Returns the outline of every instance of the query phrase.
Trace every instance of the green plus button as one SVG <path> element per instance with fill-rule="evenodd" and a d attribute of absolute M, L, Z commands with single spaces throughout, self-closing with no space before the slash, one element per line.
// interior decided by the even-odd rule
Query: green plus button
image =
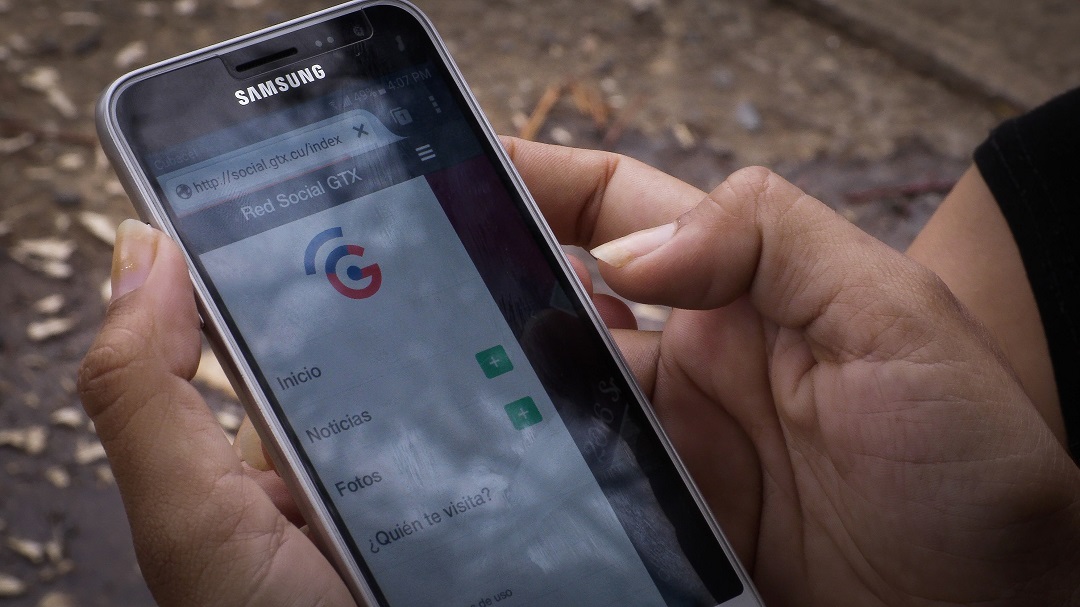
<path fill-rule="evenodd" d="M 504 406 L 506 412 L 514 426 L 518 430 L 534 425 L 542 421 L 542 417 L 533 400 L 529 397 L 523 397 Z"/>
<path fill-rule="evenodd" d="M 513 370 L 513 366 L 505 350 L 500 344 L 496 346 L 480 352 L 475 355 L 477 361 L 483 370 L 487 378 L 491 379 Z"/>

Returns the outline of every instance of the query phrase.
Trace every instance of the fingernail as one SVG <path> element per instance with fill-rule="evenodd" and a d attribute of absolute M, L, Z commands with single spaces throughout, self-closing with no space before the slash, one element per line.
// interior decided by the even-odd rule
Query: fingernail
<path fill-rule="evenodd" d="M 238 429 L 234 443 L 234 447 L 241 458 L 254 468 L 258 470 L 265 471 L 270 470 L 271 466 L 266 457 L 261 440 L 253 426 L 246 417 L 244 421 Z"/>
<path fill-rule="evenodd" d="M 631 261 L 654 251 L 665 243 L 669 241 L 674 234 L 676 227 L 673 222 L 636 232 L 599 246 L 591 250 L 591 254 L 598 259 L 617 268 L 621 268 Z"/>
<path fill-rule="evenodd" d="M 127 219 L 118 226 L 113 258 L 111 278 L 112 290 L 111 302 L 141 286 L 147 278 L 156 255 L 157 233 L 147 225 L 134 219 Z"/>

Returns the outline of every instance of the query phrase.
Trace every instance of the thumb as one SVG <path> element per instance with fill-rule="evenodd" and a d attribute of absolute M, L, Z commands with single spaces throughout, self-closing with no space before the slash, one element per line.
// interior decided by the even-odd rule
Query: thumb
<path fill-rule="evenodd" d="M 79 374 L 79 393 L 106 451 L 123 498 L 143 574 L 159 599 L 170 578 L 185 581 L 185 555 L 204 535 L 205 511 L 215 501 L 209 498 L 211 482 L 229 476 L 231 448 L 209 409 L 189 381 L 198 366 L 200 347 L 199 322 L 191 285 L 180 251 L 164 234 L 130 218 L 119 226 L 113 260 L 112 284 L 113 294 L 102 328 L 82 362 Z"/>
<path fill-rule="evenodd" d="M 172 400 L 194 374 L 200 358 L 199 322 L 190 281 L 180 251 L 164 234 L 136 220 L 128 219 L 118 226 L 112 273 L 112 296 L 102 328 L 83 361 L 80 371 L 80 394 L 102 440 L 125 439 L 119 442 L 143 447 L 142 432 L 148 430 L 136 419 L 144 404 L 167 398 Z M 198 400 L 199 410 L 206 407 Z M 122 467 L 129 462 L 115 462 Z"/>
<path fill-rule="evenodd" d="M 113 264 L 114 297 L 101 330 L 81 365 L 79 380 L 80 394 L 105 448 L 124 500 L 142 572 L 160 605 L 304 604 L 352 604 L 344 584 L 311 542 L 283 517 L 266 494 L 249 478 L 215 418 L 189 381 L 197 367 L 200 350 L 199 321 L 187 269 L 178 247 L 162 233 L 130 219 L 119 226 Z M 319 593 L 304 597 L 309 587 Z"/>
<path fill-rule="evenodd" d="M 891 349 L 922 335 L 927 311 L 965 316 L 939 279 L 929 271 L 858 229 L 820 202 L 766 169 L 750 168 L 735 173 L 697 205 L 674 222 L 631 234 L 593 249 L 605 279 L 619 293 L 631 299 L 689 309 L 711 309 L 725 306 L 747 294 L 760 314 L 781 327 L 804 331 L 814 344 L 816 353 L 828 359 L 850 359 L 873 353 L 893 355 Z"/>

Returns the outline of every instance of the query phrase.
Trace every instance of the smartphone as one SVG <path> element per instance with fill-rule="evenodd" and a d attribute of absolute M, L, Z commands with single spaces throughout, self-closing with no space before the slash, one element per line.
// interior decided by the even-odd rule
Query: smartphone
<path fill-rule="evenodd" d="M 100 138 L 142 217 L 180 242 L 188 261 L 206 332 L 226 365 L 253 422 L 317 538 L 360 604 L 387 606 L 747 606 L 760 604 L 755 591 L 676 455 L 556 242 L 429 21 L 406 1 L 353 2 L 124 75 L 104 93 L 97 112 Z"/>

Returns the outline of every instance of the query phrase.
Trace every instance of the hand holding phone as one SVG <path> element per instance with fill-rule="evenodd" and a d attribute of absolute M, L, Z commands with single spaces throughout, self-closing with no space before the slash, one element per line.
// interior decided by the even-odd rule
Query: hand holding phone
<path fill-rule="evenodd" d="M 1033 554 L 1059 558 L 1046 536 L 997 516 L 1019 501 L 1032 505 L 1028 494 L 994 492 L 996 502 L 978 506 L 976 476 L 991 482 L 1019 473 L 1050 495 L 1075 493 L 1075 479 L 1045 476 L 1047 466 L 1073 467 L 1051 441 L 1023 458 L 984 459 L 981 450 L 999 443 L 955 434 L 962 421 L 947 414 L 931 421 L 884 419 L 890 435 L 911 443 L 882 441 L 877 445 L 916 455 L 923 444 L 941 445 L 951 455 L 934 469 L 955 474 L 970 490 L 933 499 L 934 507 L 959 512 L 972 504 L 1009 545 L 1031 544 L 1021 562 L 1002 558 L 992 565 L 981 559 L 999 552 L 971 537 L 954 536 L 949 550 L 983 565 L 950 569 L 948 552 L 931 559 L 919 551 L 920 542 L 954 528 L 949 517 L 903 513 L 908 502 L 832 502 L 839 487 L 816 484 L 818 467 L 885 462 L 878 454 L 862 458 L 840 450 L 868 426 L 843 426 L 848 431 L 820 435 L 793 409 L 773 403 L 798 360 L 775 360 L 776 377 L 765 375 L 766 348 L 777 341 L 761 332 L 762 313 L 776 319 L 791 299 L 778 288 L 791 284 L 768 270 L 786 266 L 804 274 L 835 254 L 821 251 L 836 242 L 859 243 L 855 250 L 870 263 L 854 264 L 816 284 L 821 290 L 850 296 L 865 290 L 842 287 L 851 270 L 869 273 L 907 265 L 892 253 L 873 246 L 824 213 L 798 213 L 787 223 L 766 219 L 777 231 L 731 226 L 722 240 L 743 245 L 717 248 L 719 224 L 702 215 L 682 222 L 686 231 L 666 249 L 637 248 L 639 261 L 605 270 L 610 281 L 645 298 L 704 309 L 717 304 L 709 289 L 725 276 L 736 286 L 722 298 L 744 292 L 747 273 L 762 271 L 758 295 L 718 309 L 678 313 L 663 334 L 620 332 L 617 338 L 644 389 L 650 392 L 666 425 L 741 556 L 751 558 L 775 603 L 809 605 L 866 604 L 884 588 L 903 603 L 911 580 L 923 580 L 926 590 L 948 587 L 974 597 L 988 589 L 1002 593 L 1025 576 Z M 345 604 L 352 600 L 339 576 L 314 545 L 277 511 L 282 485 L 243 467 L 218 428 L 213 415 L 187 382 L 199 359 L 198 320 L 181 252 L 161 233 L 130 221 L 121 227 L 114 274 L 115 294 L 106 322 L 85 363 L 79 382 L 83 398 L 108 451 L 133 527 L 142 569 L 160 605 Z M 510 153 L 561 236 L 588 247 L 654 222 L 650 213 L 678 216 L 698 204 L 700 191 L 625 158 L 610 172 L 613 156 L 510 140 Z M 962 389 L 965 400 L 953 409 L 962 419 L 991 392 L 1016 393 L 990 352 L 969 340 L 971 321 L 916 303 L 933 290 L 906 291 L 899 304 L 949 334 L 955 352 L 937 352 L 940 362 L 960 357 L 982 375 Z M 872 494 L 919 495 L 936 485 L 935 476 L 908 475 L 905 488 L 874 470 L 850 469 L 851 480 Z M 984 417 L 999 441 L 1026 416 L 1023 406 Z M 842 348 L 863 331 L 846 323 L 816 337 L 823 348 Z M 929 394 L 954 379 L 945 364 L 909 387 Z M 667 262 L 684 269 L 658 286 L 633 280 Z M 850 539 L 875 549 L 845 554 L 832 526 L 850 530 Z M 786 430 L 826 449 L 816 462 L 799 443 L 779 440 Z M 809 245 L 803 225 L 816 214 L 829 237 Z M 811 403 L 832 410 L 867 407 L 869 401 L 830 399 Z M 756 238 L 761 250 L 788 251 L 767 268 L 752 250 Z M 856 571 L 875 562 L 886 575 L 870 585 Z M 773 208 L 797 202 L 802 194 L 776 188 Z M 1070 526 L 1045 513 L 1033 514 L 1051 533 Z M 726 198 L 728 208 L 750 210 L 756 197 Z M 600 207 L 594 223 L 582 223 L 584 208 Z M 754 191 L 744 178 L 729 185 L 736 192 Z M 721 264 L 704 254 L 715 250 L 726 258 Z M 859 385 L 859 373 L 837 387 Z M 1069 559 L 1059 559 L 1063 572 L 1069 571 Z M 882 364 L 905 364 L 894 356 Z M 700 252 L 688 257 L 687 244 Z M 894 334 L 895 346 L 907 338 Z"/>

